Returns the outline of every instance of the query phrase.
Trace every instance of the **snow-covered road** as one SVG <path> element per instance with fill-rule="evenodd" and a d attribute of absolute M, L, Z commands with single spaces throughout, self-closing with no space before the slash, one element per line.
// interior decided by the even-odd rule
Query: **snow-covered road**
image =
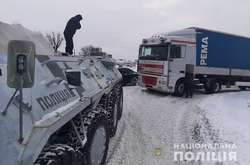
<path fill-rule="evenodd" d="M 124 87 L 124 110 L 123 117 L 119 124 L 117 135 L 111 141 L 107 163 L 109 165 L 174 165 L 201 164 L 198 162 L 180 162 L 174 161 L 174 144 L 201 143 L 211 144 L 218 143 L 236 143 L 238 148 L 237 162 L 223 162 L 218 165 L 232 164 L 250 164 L 249 155 L 243 151 L 250 151 L 250 138 L 249 133 L 237 131 L 237 136 L 229 131 L 234 130 L 245 124 L 250 124 L 246 119 L 250 117 L 250 108 L 244 104 L 249 104 L 250 100 L 250 92 L 226 92 L 214 95 L 196 94 L 193 99 L 178 98 L 170 95 L 166 95 L 141 89 L 140 87 Z M 242 100 L 239 98 L 234 100 L 238 103 L 234 108 L 240 107 L 237 118 L 244 120 L 242 124 L 232 125 L 234 114 L 230 115 L 226 110 L 231 110 L 232 113 L 236 111 L 229 107 L 223 107 L 229 98 L 237 98 L 238 95 L 249 97 Z M 203 162 L 202 164 L 218 164 L 218 162 Z M 241 131 L 250 131 L 246 125 Z M 245 112 L 242 117 L 240 110 Z M 229 105 L 236 104 L 231 102 Z M 244 141 L 240 141 L 243 137 Z M 219 124 L 218 126 L 218 120 L 220 120 Z"/>

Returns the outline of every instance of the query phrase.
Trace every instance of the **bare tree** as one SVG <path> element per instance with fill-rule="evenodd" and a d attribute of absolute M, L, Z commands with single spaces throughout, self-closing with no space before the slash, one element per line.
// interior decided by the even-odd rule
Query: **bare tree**
<path fill-rule="evenodd" d="M 54 34 L 56 33 L 54 32 L 53 32 L 50 34 L 47 33 L 46 36 L 54 51 L 54 53 L 57 53 L 58 52 L 58 48 L 61 46 L 63 39 L 63 37 L 61 33 Z"/>

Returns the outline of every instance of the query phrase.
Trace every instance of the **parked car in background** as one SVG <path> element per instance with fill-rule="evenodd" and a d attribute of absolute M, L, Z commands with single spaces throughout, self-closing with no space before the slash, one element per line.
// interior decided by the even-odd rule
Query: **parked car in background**
<path fill-rule="evenodd" d="M 118 69 L 122 75 L 123 79 L 123 85 L 126 86 L 133 86 L 137 85 L 138 77 L 138 73 L 135 71 L 129 68 L 123 67 L 119 68 Z"/>

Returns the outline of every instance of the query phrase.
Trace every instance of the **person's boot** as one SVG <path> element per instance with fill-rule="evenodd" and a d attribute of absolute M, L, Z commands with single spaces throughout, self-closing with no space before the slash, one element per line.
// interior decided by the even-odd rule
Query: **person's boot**
<path fill-rule="evenodd" d="M 62 54 L 62 56 L 70 56 L 70 54 L 66 52 L 65 54 L 64 52 L 60 54 Z"/>

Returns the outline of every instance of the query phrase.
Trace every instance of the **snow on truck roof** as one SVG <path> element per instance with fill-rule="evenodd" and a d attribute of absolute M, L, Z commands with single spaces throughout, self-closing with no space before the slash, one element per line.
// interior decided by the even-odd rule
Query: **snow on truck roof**
<path fill-rule="evenodd" d="M 205 31 L 206 32 L 211 32 L 225 35 L 237 37 L 243 38 L 250 39 L 250 37 L 243 36 L 219 31 L 206 29 L 205 28 L 195 27 L 189 27 L 184 29 L 170 32 L 164 33 L 159 33 L 155 34 L 150 38 L 145 40 L 149 42 L 156 43 L 163 39 L 167 39 L 167 42 L 170 42 L 174 40 L 185 41 L 190 42 L 191 40 L 191 43 L 196 41 L 196 35 Z"/>
<path fill-rule="evenodd" d="M 169 33 L 165 33 L 157 34 L 153 35 L 152 37 L 147 39 L 143 39 L 143 43 L 146 44 L 159 44 L 163 42 L 164 43 L 170 42 L 178 44 L 195 44 L 196 41 L 195 36 L 195 32 L 192 33 L 188 32 L 181 30 L 183 31 L 178 31 Z"/>
<path fill-rule="evenodd" d="M 207 31 L 217 33 L 231 36 L 243 38 L 250 39 L 250 37 L 241 35 L 234 34 L 220 31 L 207 29 L 205 28 L 195 27 L 191 27 L 186 29 L 192 29 L 196 31 L 196 32 Z"/>
<path fill-rule="evenodd" d="M 167 34 L 170 36 L 180 36 L 178 35 L 184 36 L 188 38 L 192 38 L 196 36 L 197 33 L 201 33 L 205 31 L 207 32 L 211 32 L 225 35 L 237 37 L 243 38 L 250 39 L 250 37 L 234 34 L 220 31 L 207 29 L 206 28 L 194 27 L 190 27 L 185 29 L 175 31 L 168 33 L 164 33 Z"/>

